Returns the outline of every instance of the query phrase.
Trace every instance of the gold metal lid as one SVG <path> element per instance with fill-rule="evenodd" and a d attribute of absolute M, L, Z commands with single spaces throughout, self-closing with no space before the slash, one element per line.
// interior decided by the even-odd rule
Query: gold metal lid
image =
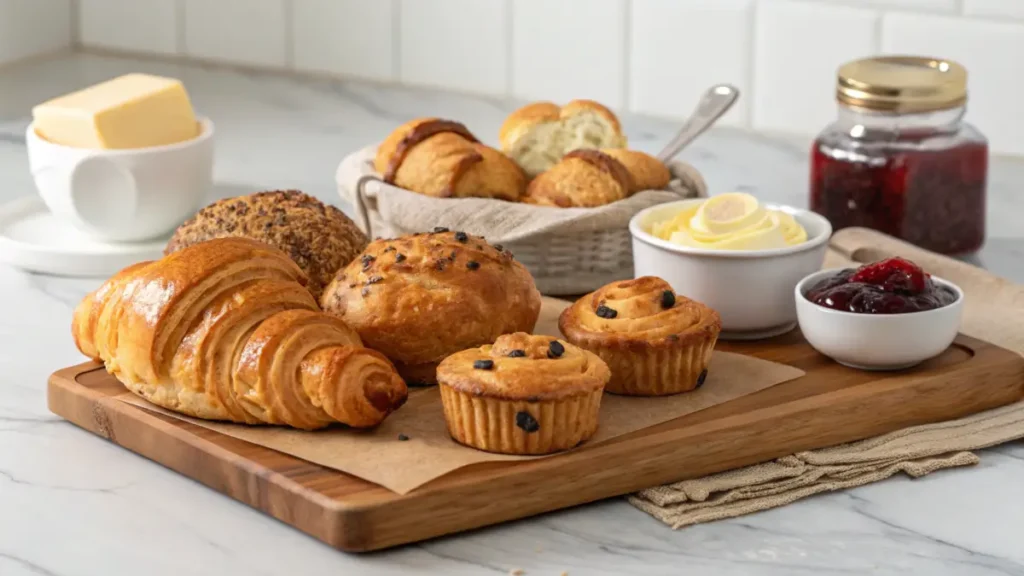
<path fill-rule="evenodd" d="M 862 59 L 843 64 L 837 72 L 836 97 L 839 102 L 850 106 L 872 110 L 900 112 L 923 112 L 947 109 L 963 105 L 967 99 L 967 70 L 954 61 L 914 56 L 886 56 Z"/>

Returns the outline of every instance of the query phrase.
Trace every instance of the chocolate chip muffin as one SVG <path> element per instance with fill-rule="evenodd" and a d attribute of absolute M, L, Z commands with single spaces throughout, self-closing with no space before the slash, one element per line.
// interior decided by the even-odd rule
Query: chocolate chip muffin
<path fill-rule="evenodd" d="M 439 228 L 437 232 L 371 242 L 360 256 L 339 272 L 324 292 L 321 303 L 325 312 L 336 315 L 358 332 L 365 345 L 385 353 L 409 385 L 431 385 L 436 383 L 436 365 L 447 356 L 464 349 L 491 343 L 501 334 L 532 331 L 539 316 L 541 297 L 528 270 L 501 246 L 488 244 L 484 238 Z"/>
<path fill-rule="evenodd" d="M 308 276 L 308 288 L 317 299 L 336 272 L 355 258 L 368 245 L 368 239 L 343 212 L 304 193 L 294 190 L 263 192 L 221 200 L 204 208 L 176 230 L 165 250 L 166 255 L 191 245 L 216 238 L 241 237 L 260 241 L 280 249 L 289 255 Z"/>

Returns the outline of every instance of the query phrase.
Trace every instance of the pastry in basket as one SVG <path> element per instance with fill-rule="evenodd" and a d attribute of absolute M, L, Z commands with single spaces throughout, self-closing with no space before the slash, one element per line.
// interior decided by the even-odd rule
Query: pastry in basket
<path fill-rule="evenodd" d="M 528 186 L 524 202 L 540 205 L 562 207 L 597 207 L 623 199 L 640 190 L 663 189 L 668 185 L 670 178 L 669 170 L 657 159 L 642 152 L 620 149 L 589 150 L 579 149 L 568 153 L 550 169 L 533 179 Z"/>
<path fill-rule="evenodd" d="M 379 146 L 374 162 L 375 169 L 387 183 L 428 196 L 439 197 L 481 197 L 517 201 L 526 187 L 526 175 L 512 160 L 500 152 L 479 142 L 465 126 L 457 122 L 434 118 L 420 118 L 402 125 L 388 136 Z"/>
<path fill-rule="evenodd" d="M 320 311 L 306 286 L 304 273 L 284 252 L 255 240 L 226 237 L 186 247 L 159 260 L 135 264 L 116 274 L 79 304 L 74 313 L 72 331 L 78 349 L 86 356 L 104 363 L 108 371 L 133 392 L 159 406 L 193 417 L 253 424 L 281 424 L 303 429 L 315 429 L 339 422 L 355 427 L 373 427 L 405 402 L 408 388 L 384 355 L 363 347 L 357 334 L 343 322 Z"/>
<path fill-rule="evenodd" d="M 467 350 L 449 356 L 439 366 L 437 372 L 445 417 L 450 435 L 458 442 L 481 450 L 510 454 L 545 454 L 569 449 L 588 439 L 596 432 L 602 393 L 610 375 L 607 365 L 597 356 L 571 344 L 551 337 L 514 333 L 499 337 L 493 344 Z"/>
<path fill-rule="evenodd" d="M 387 355 L 410 385 L 430 385 L 436 383 L 436 366 L 445 357 L 455 352 L 494 341 L 499 335 L 519 331 L 532 331 L 539 316 L 541 299 L 531 274 L 502 247 L 489 245 L 483 238 L 439 228 L 437 232 L 371 242 L 360 258 L 338 273 L 322 297 L 323 310 L 339 317 L 356 330 L 366 345 Z"/>
<path fill-rule="evenodd" d="M 512 158 L 532 177 L 546 171 L 570 151 L 580 149 L 625 148 L 627 140 L 614 113 L 599 103 L 588 100 L 574 100 L 561 107 L 549 102 L 538 102 L 529 104 L 511 113 L 500 128 L 499 137 L 501 149 Z"/>
<path fill-rule="evenodd" d="M 189 246 L 215 238 L 240 237 L 262 241 L 287 253 L 305 273 L 309 280 L 308 288 L 317 299 L 336 271 L 354 259 L 367 245 L 368 239 L 343 212 L 299 191 L 289 190 L 262 192 L 218 201 L 204 208 L 176 230 L 165 250 L 166 255 Z"/>
<path fill-rule="evenodd" d="M 648 276 L 609 284 L 583 297 L 564 310 L 559 319 L 559 328 L 567 340 L 600 356 L 610 367 L 612 375 L 606 391 L 619 394 L 645 396 L 669 395 L 693 390 L 704 384 L 711 355 L 721 329 L 720 317 L 716 311 L 700 303 L 676 294 L 667 282 L 659 278 Z"/>

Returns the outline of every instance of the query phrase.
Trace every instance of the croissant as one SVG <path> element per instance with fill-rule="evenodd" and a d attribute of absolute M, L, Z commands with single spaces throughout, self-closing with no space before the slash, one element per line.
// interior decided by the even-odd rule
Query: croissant
<path fill-rule="evenodd" d="M 282 251 L 257 241 L 243 238 L 220 238 L 189 246 L 156 261 L 136 264 L 121 271 L 83 299 L 75 311 L 71 329 L 78 349 L 86 356 L 104 363 L 107 370 L 131 391 L 164 408 L 199 418 L 255 424 L 281 424 L 303 429 L 317 429 L 338 421 L 353 427 L 373 427 L 405 402 L 408 388 L 384 355 L 364 347 L 357 333 L 340 320 L 321 312 L 306 285 L 307 279 L 299 267 Z"/>

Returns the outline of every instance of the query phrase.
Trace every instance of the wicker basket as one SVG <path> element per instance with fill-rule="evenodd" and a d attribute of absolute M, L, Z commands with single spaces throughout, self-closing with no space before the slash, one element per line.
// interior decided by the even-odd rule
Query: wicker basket
<path fill-rule="evenodd" d="M 439 226 L 486 237 L 491 244 L 501 244 L 512 252 L 532 273 L 541 292 L 550 295 L 574 295 L 589 292 L 611 282 L 633 277 L 632 241 L 628 228 L 629 219 L 641 210 L 654 205 L 683 198 L 706 197 L 706 185 L 700 173 L 690 165 L 675 160 L 668 165 L 674 177 L 667 190 L 642 191 L 624 200 L 596 208 L 553 208 L 481 198 L 434 198 L 415 193 L 383 182 L 371 164 L 377 146 L 371 146 L 346 157 L 338 168 L 336 179 L 341 197 L 355 207 L 358 223 L 370 237 L 393 237 L 420 232 L 427 232 Z"/>

